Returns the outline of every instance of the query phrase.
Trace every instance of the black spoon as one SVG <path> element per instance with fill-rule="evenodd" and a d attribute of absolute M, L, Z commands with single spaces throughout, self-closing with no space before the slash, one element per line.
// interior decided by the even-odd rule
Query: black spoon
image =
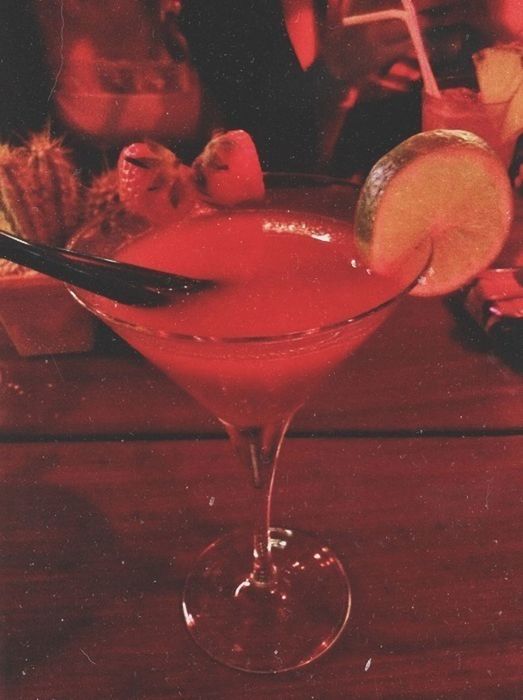
<path fill-rule="evenodd" d="M 197 279 L 153 270 L 139 266 L 60 248 L 27 241 L 0 229 L 0 257 L 7 259 L 75 286 L 126 304 L 152 307 L 167 304 L 174 293 L 187 295 L 191 293 L 212 287 L 215 283 L 209 280 Z"/>

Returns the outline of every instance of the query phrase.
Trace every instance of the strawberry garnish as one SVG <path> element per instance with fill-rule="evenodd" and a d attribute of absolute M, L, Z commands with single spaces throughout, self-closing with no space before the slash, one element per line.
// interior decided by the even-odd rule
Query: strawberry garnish
<path fill-rule="evenodd" d="M 118 160 L 119 190 L 120 200 L 129 211 L 142 216 L 155 223 L 167 222 L 184 214 L 191 208 L 194 202 L 195 190 L 192 180 L 192 171 L 180 161 L 173 152 L 157 143 L 151 141 L 134 143 L 123 149 Z"/>

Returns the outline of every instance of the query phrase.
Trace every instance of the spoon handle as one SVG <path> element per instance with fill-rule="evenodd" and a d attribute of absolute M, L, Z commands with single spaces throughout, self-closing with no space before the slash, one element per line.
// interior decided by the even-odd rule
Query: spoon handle
<path fill-rule="evenodd" d="M 174 293 L 188 294 L 213 285 L 212 281 L 194 279 L 107 259 L 27 241 L 0 229 L 0 256 L 12 261 L 80 288 L 128 305 L 159 306 L 165 304 Z"/>

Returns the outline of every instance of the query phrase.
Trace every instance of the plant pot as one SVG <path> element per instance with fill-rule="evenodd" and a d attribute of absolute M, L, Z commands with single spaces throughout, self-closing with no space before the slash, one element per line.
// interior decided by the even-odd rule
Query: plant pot
<path fill-rule="evenodd" d="M 10 341 L 21 356 L 29 356 L 81 352 L 93 349 L 96 319 L 73 299 L 63 283 L 36 272 L 20 273 L 20 268 L 13 274 L 6 274 L 0 277 L 0 320 Z"/>

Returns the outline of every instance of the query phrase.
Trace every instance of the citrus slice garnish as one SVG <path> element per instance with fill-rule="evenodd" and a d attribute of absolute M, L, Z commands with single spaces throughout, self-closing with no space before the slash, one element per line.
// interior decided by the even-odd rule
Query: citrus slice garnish
<path fill-rule="evenodd" d="M 431 262 L 422 281 L 411 292 L 420 296 L 432 296 L 449 293 L 469 282 L 498 256 L 508 235 L 512 219 L 513 199 L 510 181 L 503 165 L 494 152 L 483 140 L 470 132 L 454 130 L 434 130 L 417 134 L 398 145 L 376 163 L 365 181 L 357 205 L 355 220 L 356 237 L 364 257 L 371 270 L 384 275 L 394 274 L 419 248 L 432 246 Z"/>
<path fill-rule="evenodd" d="M 523 81 L 523 46 L 516 44 L 505 44 L 485 48 L 477 52 L 472 56 L 482 101 L 486 103 L 499 103 L 510 99 Z"/>

